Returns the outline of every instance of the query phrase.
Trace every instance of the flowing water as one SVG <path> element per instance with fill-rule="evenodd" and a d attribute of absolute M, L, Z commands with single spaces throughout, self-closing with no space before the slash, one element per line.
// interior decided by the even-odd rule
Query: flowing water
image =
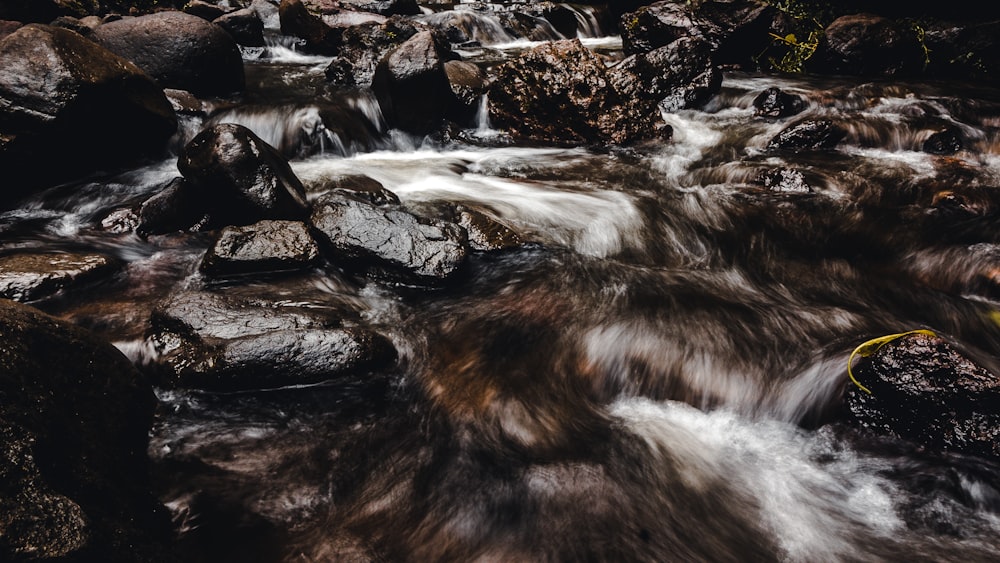
<path fill-rule="evenodd" d="M 527 243 L 521 249 L 472 255 L 459 280 L 440 290 L 415 290 L 348 278 L 333 265 L 295 276 L 239 282 L 214 291 L 251 291 L 316 307 L 350 301 L 365 323 L 391 338 L 401 357 L 393 370 L 313 385 L 232 394 L 159 389 L 160 410 L 150 447 L 161 497 L 173 513 L 190 561 L 570 561 L 983 561 L 1000 558 L 1000 465 L 853 433 L 835 423 L 851 349 L 873 336 L 924 327 L 935 330 L 995 371 L 1000 350 L 1000 233 L 996 219 L 1000 210 L 1000 98 L 995 90 L 958 84 L 929 84 L 729 74 L 709 107 L 666 115 L 674 139 L 609 150 L 496 145 L 486 116 L 469 126 L 469 142 L 414 138 L 387 128 L 371 95 L 325 90 L 322 75 L 327 58 L 303 56 L 275 41 L 266 56 L 247 61 L 249 90 L 242 105 L 216 111 L 206 122 L 238 121 L 293 155 L 292 169 L 309 187 L 344 173 L 365 174 L 379 181 L 414 212 L 433 215 L 445 205 L 462 204 L 482 211 L 517 231 Z M 177 175 L 175 156 L 137 170 L 50 189 L 0 216 L 3 249 L 94 250 L 118 256 L 128 265 L 112 282 L 39 305 L 106 335 L 141 366 L 157 357 L 146 339 L 151 309 L 173 289 L 208 287 L 195 268 L 211 237 L 203 233 L 140 237 L 100 229 L 109 211 L 142 200 Z M 806 117 L 832 119 L 849 132 L 834 151 L 783 153 L 767 150 L 767 141 L 791 122 Z M 803 115 L 778 121 L 755 117 L 751 100 L 772 85 L 803 96 L 809 104 Z M 965 148 L 947 157 L 920 151 L 929 135 L 946 126 L 961 131 Z M 526 47 L 501 38 L 471 54 L 491 61 Z M 756 179 L 770 170 L 796 181 L 765 187 Z"/>

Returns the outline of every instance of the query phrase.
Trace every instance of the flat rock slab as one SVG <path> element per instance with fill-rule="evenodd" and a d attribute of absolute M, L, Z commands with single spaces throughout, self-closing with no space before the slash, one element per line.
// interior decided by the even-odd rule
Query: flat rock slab
<path fill-rule="evenodd" d="M 222 230 L 215 242 L 208 250 L 200 266 L 200 270 L 207 275 L 219 276 L 307 269 L 319 258 L 319 247 L 310 234 L 306 224 L 294 221 L 262 221 L 246 227 L 228 227 Z"/>
<path fill-rule="evenodd" d="M 32 301 L 49 297 L 64 289 L 89 283 L 112 275 L 119 270 L 120 264 L 116 259 L 100 254 L 64 254 L 26 253 L 0 257 L 0 297 L 22 302 Z"/>

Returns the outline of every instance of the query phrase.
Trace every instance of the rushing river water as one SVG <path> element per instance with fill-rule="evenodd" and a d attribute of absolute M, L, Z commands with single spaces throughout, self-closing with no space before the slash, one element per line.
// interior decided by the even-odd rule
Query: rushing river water
<path fill-rule="evenodd" d="M 473 255 L 461 279 L 441 290 L 412 290 L 349 278 L 331 266 L 292 276 L 209 284 L 195 270 L 211 236 L 181 233 L 145 238 L 100 229 L 109 211 L 148 196 L 177 174 L 175 157 L 130 172 L 49 190 L 0 216 L 3 249 L 94 249 L 120 258 L 128 265 L 115 281 L 42 306 L 106 335 L 139 364 L 156 359 L 145 337 L 156 302 L 180 287 L 256 294 L 305 307 L 348 307 L 394 342 L 401 359 L 391 371 L 315 385 L 233 394 L 160 389 L 161 408 L 150 447 L 162 500 L 172 509 L 190 559 L 210 561 L 538 561 L 879 561 L 981 561 L 1000 558 L 1000 468 L 983 460 L 927 452 L 908 444 L 865 438 L 835 424 L 850 350 L 872 336 L 930 327 L 992 369 L 999 351 L 1000 235 L 996 221 L 1000 207 L 1000 97 L 995 90 L 956 84 L 916 84 L 730 74 L 707 108 L 666 115 L 674 139 L 609 150 L 516 146 L 500 142 L 484 117 L 461 140 L 442 143 L 389 131 L 370 95 L 332 92 L 322 83 L 326 58 L 300 55 L 276 41 L 262 59 L 247 60 L 249 89 L 241 105 L 216 112 L 209 122 L 241 122 L 275 145 L 307 139 L 321 144 L 321 153 L 291 161 L 307 187 L 344 173 L 367 174 L 398 195 L 408 209 L 431 215 L 445 202 L 481 209 L 519 233 L 526 243 L 521 249 Z M 766 143 L 790 122 L 808 117 L 832 119 L 849 132 L 835 151 L 792 153 L 769 151 Z M 773 85 L 806 98 L 809 107 L 798 117 L 777 120 L 754 117 L 753 98 Z M 949 157 L 920 151 L 930 133 L 949 127 L 961 132 L 965 148 Z M 530 45 L 517 42 L 469 50 L 474 60 L 498 60 Z M 613 53 L 615 39 L 593 38 L 587 44 Z M 756 180 L 770 170 L 786 181 L 766 187 Z M 204 124 L 187 117 L 188 138 Z"/>

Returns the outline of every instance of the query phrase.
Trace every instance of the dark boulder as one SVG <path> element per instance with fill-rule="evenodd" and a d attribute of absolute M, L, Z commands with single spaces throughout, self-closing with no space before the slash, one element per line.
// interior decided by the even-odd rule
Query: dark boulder
<path fill-rule="evenodd" d="M 424 284 L 441 282 L 453 276 L 463 264 L 466 256 L 467 235 L 462 228 L 452 223 L 422 219 L 395 206 L 376 206 L 368 202 L 338 193 L 330 193 L 316 201 L 311 221 L 335 261 L 346 266 L 385 277 L 391 281 Z"/>
<path fill-rule="evenodd" d="M 444 66 L 454 55 L 432 32 L 424 31 L 413 36 L 400 46 L 390 51 L 377 66 L 373 79 L 372 88 L 390 125 L 415 134 L 425 134 L 435 129 L 446 116 L 450 114 L 457 102 L 450 85 Z"/>
<path fill-rule="evenodd" d="M 141 236 L 162 234 L 190 229 L 204 220 L 207 210 L 201 206 L 201 199 L 198 194 L 193 192 L 189 184 L 182 178 L 176 178 L 140 204 L 136 212 L 137 220 L 135 230 Z"/>
<path fill-rule="evenodd" d="M 800 96 L 793 94 L 789 94 L 776 87 L 772 87 L 766 89 L 753 100 L 753 105 L 755 109 L 755 115 L 764 117 L 777 118 L 791 116 L 802 112 L 806 106 L 805 100 Z"/>
<path fill-rule="evenodd" d="M 152 388 L 116 348 L 79 328 L 22 305 L 0 299 L 0 332 L 3 336 L 0 361 L 0 454 L 0 559 L 7 561 L 68 561 L 147 562 L 180 560 L 169 551 L 171 528 L 166 512 L 151 494 L 146 453 L 155 404 Z"/>
<path fill-rule="evenodd" d="M 927 67 L 927 74 L 937 77 L 982 80 L 995 83 L 1000 81 L 1000 20 L 981 21 L 958 23 L 946 21 L 932 21 L 927 25 L 924 35 L 924 42 L 930 53 L 930 61 Z"/>
<path fill-rule="evenodd" d="M 4 20 L 0 20 L 0 40 L 9 35 L 13 33 L 25 25 L 23 22 Z"/>
<path fill-rule="evenodd" d="M 256 11 L 250 8 L 232 11 L 212 21 L 227 32 L 238 44 L 251 47 L 259 47 L 266 46 L 263 33 L 264 25 Z"/>
<path fill-rule="evenodd" d="M 489 91 L 489 114 L 495 126 L 510 130 L 515 137 L 539 143 L 565 145 L 584 145 L 596 143 L 621 143 L 628 140 L 628 134 L 621 129 L 629 124 L 620 118 L 620 101 L 610 82 L 605 64 L 577 40 L 563 40 L 538 46 L 506 62 L 495 69 L 495 76 Z"/>
<path fill-rule="evenodd" d="M 33 301 L 50 297 L 60 291 L 82 286 L 111 276 L 120 269 L 120 263 L 111 257 L 100 254 L 51 253 L 20 253 L 0 257 L 0 297 L 23 302 Z"/>
<path fill-rule="evenodd" d="M 239 274 L 297 270 L 307 268 L 315 263 L 319 256 L 319 249 L 304 223 L 293 221 L 262 221 L 245 227 L 227 227 L 222 230 L 213 244 L 206 253 L 199 267 L 200 271 L 211 276 L 223 276 Z"/>
<path fill-rule="evenodd" d="M 159 87 L 136 66 L 68 30 L 38 25 L 28 25 L 0 40 L 0 167 L 5 173 L 2 201 L 17 196 L 33 188 L 99 169 L 124 165 L 140 157 L 163 151 L 177 124 L 173 110 Z M 58 167 L 52 164 L 53 154 L 59 155 Z"/>
<path fill-rule="evenodd" d="M 180 12 L 161 12 L 153 14 L 110 22 L 98 27 L 91 36 L 95 42 L 139 66 L 163 87 L 187 90 L 199 96 L 214 96 L 231 94 L 243 90 L 245 83 L 243 61 L 238 46 L 231 36 L 218 26 L 198 17 Z"/>
<path fill-rule="evenodd" d="M 693 37 L 705 40 L 712 40 L 721 33 L 709 20 L 704 20 L 697 15 L 694 8 L 686 3 L 673 2 L 668 0 L 654 3 L 622 16 L 620 26 L 624 52 L 628 55 L 644 53 L 666 46 L 681 38 Z"/>
<path fill-rule="evenodd" d="M 383 21 L 374 21 L 351 26 L 344 30 L 338 52 L 338 56 L 332 62 L 327 71 L 327 79 L 335 84 L 366 86 L 371 84 L 378 65 L 391 50 L 398 47 L 418 33 L 431 30 L 426 26 L 406 18 L 396 16 Z"/>
<path fill-rule="evenodd" d="M 333 55 L 337 53 L 341 43 L 341 39 L 344 29 L 329 26 L 318 15 L 312 14 L 301 0 L 282 0 L 279 9 L 280 26 L 282 34 L 301 38 L 306 41 L 306 47 L 308 51 L 327 55 Z"/>
<path fill-rule="evenodd" d="M 907 24 L 871 14 L 856 14 L 839 17 L 827 27 L 815 54 L 807 61 L 807 68 L 812 71 L 866 76 L 891 76 L 912 75 L 921 71 L 925 63 L 925 53 L 914 30 Z"/>
<path fill-rule="evenodd" d="M 768 142 L 768 150 L 784 150 L 796 152 L 801 151 L 832 149 L 842 140 L 846 137 L 846 131 L 840 126 L 829 120 L 804 120 L 787 127 Z"/>
<path fill-rule="evenodd" d="M 231 340 L 214 347 L 207 348 L 178 374 L 180 385 L 184 387 L 225 391 L 268 388 L 316 383 L 360 375 L 389 366 L 397 359 L 395 347 L 383 336 L 371 330 L 351 327 L 345 328 L 277 331 Z"/>
<path fill-rule="evenodd" d="M 939 155 L 948 155 L 953 154 L 963 149 L 963 137 L 961 131 L 955 127 L 947 127 L 933 133 L 926 139 L 922 145 L 922 150 L 927 153 Z"/>
<path fill-rule="evenodd" d="M 327 176 L 318 181 L 310 183 L 307 187 L 307 191 L 311 193 L 320 193 L 337 192 L 356 199 L 362 199 L 374 205 L 400 204 L 400 200 L 396 194 L 387 189 L 379 182 L 370 177 L 363 175 L 345 175 L 343 176 Z"/>
<path fill-rule="evenodd" d="M 700 106 L 719 91 L 721 87 L 722 75 L 712 57 L 712 46 L 708 41 L 693 37 L 686 37 L 675 41 L 668 45 L 648 52 L 628 57 L 609 71 L 610 80 L 628 112 L 628 121 L 650 126 L 659 122 L 659 111 L 671 112 Z"/>
<path fill-rule="evenodd" d="M 940 338 L 922 334 L 915 334 L 884 344 L 871 358 L 863 358 L 855 364 L 853 371 L 859 382 L 870 390 L 870 395 L 849 382 L 845 396 L 845 415 L 851 424 L 876 433 L 909 440 L 929 448 L 992 458 L 1000 458 L 1000 414 L 994 406 L 1000 404 L 1000 378 L 977 364 Z"/>
<path fill-rule="evenodd" d="M 282 155 L 247 128 L 236 124 L 224 123 L 202 131 L 185 147 L 178 161 L 178 169 L 200 194 L 203 202 L 202 208 L 208 210 L 215 224 L 248 224 L 264 219 L 278 219 L 299 220 L 309 215 L 303 187 Z"/>

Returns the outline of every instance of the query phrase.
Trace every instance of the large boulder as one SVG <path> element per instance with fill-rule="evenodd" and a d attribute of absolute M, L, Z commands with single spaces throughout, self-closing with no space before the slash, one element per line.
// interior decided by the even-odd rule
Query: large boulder
<path fill-rule="evenodd" d="M 435 129 L 458 102 L 451 88 L 444 65 L 454 54 L 431 32 L 425 31 L 416 34 L 401 45 L 388 53 L 377 66 L 373 79 L 372 88 L 378 99 L 384 114 L 389 124 L 412 133 L 425 134 Z"/>
<path fill-rule="evenodd" d="M 264 33 L 264 24 L 256 11 L 250 8 L 233 11 L 216 18 L 213 22 L 230 34 L 237 43 L 244 46 L 257 47 L 265 46 Z"/>
<path fill-rule="evenodd" d="M 243 90 L 245 83 L 242 56 L 234 39 L 220 27 L 199 17 L 181 12 L 161 12 L 144 16 L 123 19 L 107 23 L 97 28 L 91 36 L 95 42 L 139 66 L 163 87 L 187 90 L 199 96 L 212 96 L 232 94 Z"/>
<path fill-rule="evenodd" d="M 951 77 L 996 82 L 1000 81 L 1000 20 L 991 20 L 965 23 L 942 21 L 931 21 L 925 29 L 924 42 L 930 53 L 930 61 L 927 67 L 927 73 L 937 77 Z"/>
<path fill-rule="evenodd" d="M 597 143 L 620 143 L 626 141 L 628 136 L 621 132 L 620 101 L 609 81 L 605 64 L 577 40 L 566 40 L 544 44 L 521 54 L 496 68 L 493 82 L 489 92 L 489 113 L 495 126 L 508 129 L 518 138 L 541 143 L 563 145 L 583 145 Z"/>
<path fill-rule="evenodd" d="M 138 157 L 163 151 L 177 124 L 174 112 L 160 88 L 136 66 L 69 30 L 33 24 L 21 28 L 0 41 L 0 168 L 4 173 L 2 200 L 17 196 L 28 189 L 99 169 L 123 165 Z"/>
<path fill-rule="evenodd" d="M 640 8 L 635 11 L 623 15 L 620 26 L 624 51 L 628 55 L 648 52 L 670 44 L 683 37 L 696 37 L 702 39 L 712 39 L 720 33 L 712 22 L 701 19 L 690 5 L 669 1 L 661 1 Z"/>
<path fill-rule="evenodd" d="M 714 62 L 712 44 L 706 40 L 695 37 L 686 37 L 677 40 L 664 47 L 626 58 L 609 72 L 609 77 L 619 97 L 628 109 L 630 118 L 641 124 L 656 123 L 658 111 L 671 112 L 700 106 L 720 90 L 723 75 Z"/>
<path fill-rule="evenodd" d="M 881 76 L 912 75 L 922 71 L 925 61 L 925 53 L 914 30 L 909 24 L 870 14 L 856 14 L 839 17 L 827 27 L 816 53 L 807 61 L 807 68 L 814 71 L 867 76 Z"/>
<path fill-rule="evenodd" d="M 418 33 L 431 30 L 428 26 L 407 18 L 395 16 L 383 21 L 374 21 L 351 26 L 343 31 L 337 57 L 332 61 L 327 73 L 328 80 L 338 84 L 352 86 L 369 86 L 372 82 L 377 66 L 390 51 L 398 47 Z"/>
<path fill-rule="evenodd" d="M 419 218 L 394 205 L 377 206 L 367 201 L 334 191 L 316 201 L 312 217 L 312 224 L 335 261 L 345 266 L 382 276 L 392 281 L 432 285 L 446 280 L 458 272 L 467 255 L 467 233 L 456 224 Z"/>
<path fill-rule="evenodd" d="M 87 332 L 26 306 L 0 299 L 0 366 L 0 496 L 0 559 L 5 561 L 134 562 L 177 561 L 169 551 L 170 521 L 151 493 L 146 452 L 156 401 L 150 386 L 117 349 Z"/>
<path fill-rule="evenodd" d="M 202 208 L 208 210 L 214 224 L 249 224 L 264 219 L 278 219 L 297 220 L 308 216 L 308 205 L 302 185 L 291 169 L 287 161 L 278 151 L 241 125 L 223 123 L 209 128 L 198 134 L 184 149 L 178 160 L 178 170 L 199 191 L 202 199 Z"/>
<path fill-rule="evenodd" d="M 974 362 L 941 338 L 924 334 L 913 334 L 886 344 L 869 358 L 862 358 L 852 369 L 857 380 L 868 389 L 869 393 L 849 383 L 845 395 L 845 414 L 851 424 L 881 434 L 909 440 L 929 448 L 1000 459 L 1000 409 L 1000 378 Z"/>

